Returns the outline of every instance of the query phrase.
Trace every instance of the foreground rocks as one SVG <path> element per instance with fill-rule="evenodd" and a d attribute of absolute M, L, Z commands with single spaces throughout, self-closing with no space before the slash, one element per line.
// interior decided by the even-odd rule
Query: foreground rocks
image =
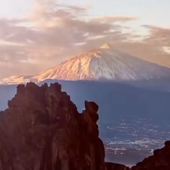
<path fill-rule="evenodd" d="M 9 108 L 0 113 L 0 170 L 129 170 L 129 168 L 123 165 L 104 162 L 105 154 L 103 143 L 98 136 L 99 134 L 97 123 L 98 119 L 98 105 L 93 102 L 85 101 L 85 110 L 80 114 L 77 110 L 76 106 L 71 102 L 70 98 L 66 93 L 61 91 L 61 87 L 58 83 L 52 84 L 48 88 L 47 84 L 40 87 L 33 83 L 29 83 L 25 86 L 20 84 L 17 88 L 17 94 L 8 104 Z M 146 159 L 135 167 L 131 170 L 170 170 L 170 145 L 167 141 L 164 149 L 155 151 L 155 155 Z"/>
<path fill-rule="evenodd" d="M 107 170 L 129 170 L 131 169 L 123 165 L 114 163 L 105 163 L 106 169 Z"/>
<path fill-rule="evenodd" d="M 97 112 L 99 107 L 93 102 L 85 101 L 85 109 L 82 114 L 79 114 L 75 105 L 71 102 L 70 98 L 66 93 L 61 91 L 61 87 L 58 83 L 51 84 L 49 88 L 46 84 L 40 87 L 39 87 L 33 83 L 29 83 L 25 86 L 20 84 L 17 88 L 17 94 L 8 104 L 9 108 L 0 114 L 0 170 L 89 170 L 105 170 L 105 163 L 104 161 L 105 155 L 103 143 L 98 136 L 99 133 L 97 124 L 98 116 Z"/>
<path fill-rule="evenodd" d="M 170 170 L 170 141 L 166 141 L 168 142 L 165 142 L 165 147 L 161 149 L 156 150 L 154 151 L 154 155 L 149 157 L 149 158 L 144 159 L 143 161 L 139 163 L 134 167 L 132 167 L 132 170 Z"/>

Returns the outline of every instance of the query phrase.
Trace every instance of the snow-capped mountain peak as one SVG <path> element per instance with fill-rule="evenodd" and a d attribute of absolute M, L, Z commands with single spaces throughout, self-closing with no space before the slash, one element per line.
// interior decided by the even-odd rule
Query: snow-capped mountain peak
<path fill-rule="evenodd" d="M 98 80 L 102 79 L 115 80 L 138 80 L 158 78 L 170 77 L 170 69 L 145 61 L 136 58 L 120 51 L 113 49 L 110 45 L 106 43 L 97 49 L 91 50 L 80 55 L 74 57 L 68 60 L 63 62 L 55 67 L 49 69 L 39 74 L 32 76 L 14 76 L 7 78 L 3 79 L 0 83 L 3 84 L 10 84 L 25 83 L 29 81 L 39 82 L 43 81 L 47 79 L 73 80 Z"/>
<path fill-rule="evenodd" d="M 112 47 L 107 43 L 103 44 L 100 48 L 105 49 L 110 49 Z"/>

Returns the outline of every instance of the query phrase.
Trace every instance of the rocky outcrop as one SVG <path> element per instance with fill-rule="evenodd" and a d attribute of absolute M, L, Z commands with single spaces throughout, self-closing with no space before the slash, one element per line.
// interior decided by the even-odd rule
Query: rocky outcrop
<path fill-rule="evenodd" d="M 82 114 L 79 114 L 75 105 L 71 102 L 70 98 L 66 93 L 61 91 L 61 87 L 58 83 L 52 84 L 48 88 L 47 84 L 40 87 L 33 83 L 29 83 L 25 86 L 20 84 L 17 88 L 17 94 L 8 104 L 9 108 L 0 114 L 0 170 L 104 170 L 105 166 L 104 159 L 105 155 L 103 143 L 98 136 L 99 133 L 97 124 L 98 116 L 97 112 L 99 107 L 93 102 L 85 101 L 85 109 Z"/>
<path fill-rule="evenodd" d="M 149 157 L 149 158 L 144 159 L 144 160 L 136 165 L 137 166 L 132 167 L 132 170 L 170 170 L 170 141 L 166 141 L 168 142 L 165 142 L 165 147 L 161 149 L 159 149 L 154 151 L 154 155 Z"/>
<path fill-rule="evenodd" d="M 77 110 L 76 106 L 71 102 L 70 98 L 66 93 L 61 91 L 61 85 L 56 83 L 49 86 L 46 84 L 40 87 L 33 83 L 29 83 L 26 85 L 19 85 L 17 88 L 17 95 L 10 101 L 8 103 L 9 108 L 0 113 L 0 170 L 170 170 L 170 142 L 166 142 L 164 148 L 155 151 L 153 156 L 150 157 L 139 163 L 131 169 L 123 165 L 111 163 L 104 163 L 105 155 L 104 146 L 99 137 L 99 132 L 97 122 L 99 118 L 97 113 L 98 111 L 98 106 L 95 102 L 85 101 L 85 110 L 80 114 Z"/>
<path fill-rule="evenodd" d="M 105 163 L 106 167 L 106 170 L 131 170 L 129 168 L 124 165 L 113 163 Z"/>

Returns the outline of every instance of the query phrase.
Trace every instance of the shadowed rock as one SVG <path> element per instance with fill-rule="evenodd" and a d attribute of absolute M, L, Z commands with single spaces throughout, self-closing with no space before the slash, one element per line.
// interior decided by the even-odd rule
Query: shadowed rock
<path fill-rule="evenodd" d="M 131 170 L 129 168 L 123 165 L 114 163 L 106 163 L 106 170 Z"/>
<path fill-rule="evenodd" d="M 61 85 L 56 83 L 49 86 L 46 84 L 40 87 L 33 83 L 29 83 L 26 85 L 19 85 L 17 88 L 17 93 L 14 98 L 10 101 L 8 103 L 9 108 L 0 114 L 0 170 L 89 170 L 104 170 L 105 166 L 104 159 L 105 156 L 103 142 L 98 137 L 98 127 L 96 123 L 98 119 L 98 106 L 93 102 L 85 101 L 85 106 L 86 110 L 81 114 L 79 114 L 75 105 L 71 102 L 70 98 L 66 93 L 61 91 Z"/>
<path fill-rule="evenodd" d="M 103 143 L 99 137 L 99 132 L 97 122 L 99 118 L 98 115 L 98 106 L 96 103 L 89 101 L 85 101 L 85 110 L 80 114 L 79 114 L 75 105 L 71 102 L 70 98 L 66 93 L 61 91 L 61 86 L 57 83 L 49 85 L 45 84 L 40 87 L 33 83 L 29 83 L 26 85 L 19 85 L 17 88 L 17 93 L 13 99 L 8 102 L 8 109 L 0 113 L 0 170 L 129 170 L 129 168 L 123 165 L 111 163 L 104 163 L 105 155 L 104 147 Z M 139 163 L 130 169 L 133 170 L 170 170 L 170 141 L 165 142 L 165 147 L 154 152 L 154 156 L 152 156 Z"/>
<path fill-rule="evenodd" d="M 154 151 L 154 155 L 149 157 L 145 159 L 141 162 L 136 165 L 137 166 L 132 167 L 132 170 L 170 170 L 170 141 L 166 141 L 168 142 L 165 142 L 165 147 L 161 149 L 156 150 Z"/>

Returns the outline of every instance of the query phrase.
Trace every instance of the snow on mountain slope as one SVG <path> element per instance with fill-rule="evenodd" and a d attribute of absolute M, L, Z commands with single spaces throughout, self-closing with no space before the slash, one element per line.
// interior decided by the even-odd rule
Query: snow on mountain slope
<path fill-rule="evenodd" d="M 0 83 L 3 84 L 10 84 L 25 83 L 29 81 L 40 82 L 49 79 L 73 80 L 97 80 L 101 79 L 118 80 L 138 80 L 158 78 L 170 78 L 170 69 L 139 59 L 114 49 L 108 44 L 104 44 L 103 46 L 98 49 L 95 49 L 70 59 L 60 64 L 55 67 L 48 69 L 48 70 L 34 76 L 14 76 L 4 79 Z"/>
<path fill-rule="evenodd" d="M 19 76 L 12 76 L 5 78 L 0 81 L 0 84 L 17 84 L 30 82 L 30 81 L 32 77 L 33 76 L 27 76 L 21 75 Z"/>

